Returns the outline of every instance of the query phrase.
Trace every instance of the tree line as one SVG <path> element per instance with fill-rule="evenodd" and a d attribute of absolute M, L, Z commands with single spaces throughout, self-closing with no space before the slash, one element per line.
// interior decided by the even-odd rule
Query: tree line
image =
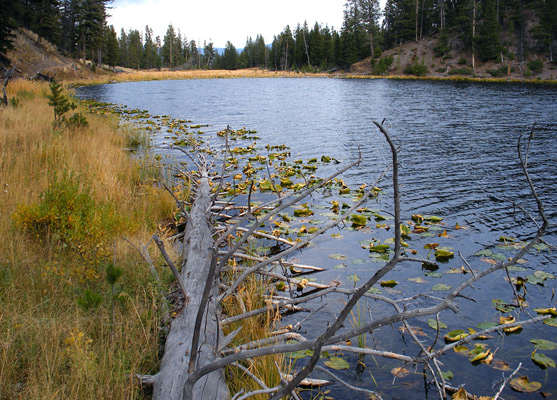
<path fill-rule="evenodd" d="M 462 50 L 484 62 L 506 58 L 524 61 L 530 53 L 541 54 L 553 62 L 557 41 L 557 0 L 387 0 L 385 8 L 381 9 L 378 0 L 349 0 L 345 7 L 341 31 L 316 22 L 310 29 L 306 21 L 293 29 L 288 25 L 267 44 L 261 35 L 248 38 L 243 49 L 238 50 L 228 41 L 223 51 L 217 51 L 212 42 L 205 42 L 201 45 L 183 35 L 170 24 L 163 37 L 155 36 L 152 28 L 121 30 L 118 35 L 113 26 L 107 26 L 107 8 L 110 0 L 0 0 L 0 54 L 10 47 L 13 29 L 20 26 L 26 27 L 57 46 L 62 52 L 98 65 L 120 66 L 139 69 L 158 68 L 210 69 L 267 68 L 274 70 L 329 70 L 345 68 L 370 56 L 373 62 L 381 57 L 382 52 L 407 42 L 420 40 L 437 35 L 436 56 L 446 57 L 455 41 L 459 41 Z"/>

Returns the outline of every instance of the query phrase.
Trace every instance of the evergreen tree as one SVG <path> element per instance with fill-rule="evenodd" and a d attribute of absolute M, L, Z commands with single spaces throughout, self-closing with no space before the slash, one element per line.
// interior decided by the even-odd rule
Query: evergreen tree
<path fill-rule="evenodd" d="M 374 48 L 374 37 L 376 36 L 379 29 L 378 25 L 378 21 L 381 15 L 381 12 L 378 0 L 356 0 L 354 5 L 357 10 L 356 16 L 357 20 L 363 27 L 367 31 L 371 56 L 375 59 Z"/>
<path fill-rule="evenodd" d="M 106 29 L 106 54 L 105 61 L 109 66 L 113 67 L 117 65 L 119 61 L 119 43 L 117 37 L 117 35 L 113 26 L 112 25 Z"/>
<path fill-rule="evenodd" d="M 13 9 L 9 6 L 10 0 L 0 0 L 0 54 L 4 53 L 13 47 L 13 41 L 14 35 L 12 31 L 16 26 L 13 13 Z"/>
<path fill-rule="evenodd" d="M 229 40 L 225 46 L 224 53 L 221 59 L 221 69 L 234 70 L 238 68 L 239 56 L 237 51 L 233 44 Z"/>
<path fill-rule="evenodd" d="M 479 58 L 483 61 L 495 60 L 498 58 L 501 48 L 499 40 L 499 24 L 497 20 L 496 5 L 494 0 L 482 0 L 481 6 L 482 16 L 481 22 L 478 28 L 478 35 L 476 39 L 476 47 Z"/>

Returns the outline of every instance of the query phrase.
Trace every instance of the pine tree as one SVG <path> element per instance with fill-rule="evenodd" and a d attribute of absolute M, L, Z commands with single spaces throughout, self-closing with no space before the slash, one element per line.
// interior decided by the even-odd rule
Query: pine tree
<path fill-rule="evenodd" d="M 500 52 L 499 31 L 499 24 L 497 20 L 496 8 L 494 0 L 482 0 L 481 6 L 482 16 L 481 22 L 478 28 L 478 35 L 476 39 L 476 45 L 477 53 L 481 61 L 485 61 L 494 60 L 498 58 Z"/>
<path fill-rule="evenodd" d="M 13 32 L 12 32 L 16 25 L 14 20 L 13 9 L 9 6 L 10 0 L 0 0 L 0 54 L 4 53 L 13 47 L 13 40 L 14 36 Z"/>

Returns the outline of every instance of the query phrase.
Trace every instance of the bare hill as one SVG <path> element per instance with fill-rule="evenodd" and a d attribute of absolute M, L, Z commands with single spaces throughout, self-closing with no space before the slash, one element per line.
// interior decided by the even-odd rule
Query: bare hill
<path fill-rule="evenodd" d="M 29 78 L 40 74 L 58 79 L 84 79 L 96 76 L 89 68 L 83 68 L 81 64 L 70 58 L 64 56 L 59 53 L 54 45 L 45 40 L 38 37 L 38 35 L 24 28 L 19 28 L 15 33 L 14 48 L 7 52 L 6 56 L 16 68 L 15 77 Z"/>
<path fill-rule="evenodd" d="M 393 59 L 384 72 L 372 67 L 371 58 L 366 59 L 353 65 L 349 71 L 354 74 L 369 75 L 409 75 L 404 71 L 407 66 L 424 64 L 426 71 L 424 76 L 433 77 L 449 77 L 462 76 L 482 78 L 505 78 L 515 80 L 529 79 L 534 80 L 557 80 L 557 66 L 544 57 L 534 54 L 522 63 L 515 58 L 504 57 L 498 62 L 481 63 L 476 57 L 474 71 L 472 67 L 472 57 L 470 53 L 463 51 L 464 45 L 454 37 L 449 38 L 450 50 L 444 56 L 436 56 L 435 48 L 439 41 L 439 35 L 430 38 L 423 39 L 417 42 L 410 42 L 393 49 L 384 52 L 381 56 L 377 58 L 376 63 L 382 59 L 388 63 Z M 529 67 L 537 59 L 537 65 L 542 67 L 538 70 L 534 70 Z M 511 50 L 513 54 L 517 52 L 516 48 Z"/>

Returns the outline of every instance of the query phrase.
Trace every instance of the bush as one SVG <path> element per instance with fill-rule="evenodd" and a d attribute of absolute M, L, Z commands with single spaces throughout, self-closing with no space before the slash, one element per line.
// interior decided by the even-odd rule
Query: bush
<path fill-rule="evenodd" d="M 389 57 L 382 58 L 375 62 L 373 66 L 373 75 L 384 75 L 386 72 L 391 66 L 394 60 L 392 56 L 387 56 Z"/>
<path fill-rule="evenodd" d="M 468 68 L 456 68 L 458 69 L 453 69 L 449 71 L 449 75 L 474 75 L 474 73 L 472 69 Z"/>
<path fill-rule="evenodd" d="M 405 66 L 403 72 L 408 75 L 423 76 L 424 76 L 428 73 L 428 69 L 424 63 L 419 63 L 416 59 L 413 64 L 409 64 Z"/>
<path fill-rule="evenodd" d="M 528 68 L 534 73 L 538 74 L 542 72 L 543 68 L 543 61 L 538 59 L 536 60 L 534 60 L 527 63 Z"/>
<path fill-rule="evenodd" d="M 497 69 L 492 69 L 485 71 L 487 72 L 492 76 L 496 78 L 506 76 L 507 74 L 507 68 L 508 67 L 504 66 Z"/>
<path fill-rule="evenodd" d="M 458 62 L 459 65 L 466 65 L 467 63 L 467 62 L 466 58 L 462 57 L 461 57 Z"/>
<path fill-rule="evenodd" d="M 61 177 L 55 176 L 53 182 L 41 193 L 39 203 L 29 206 L 20 204 L 14 220 L 26 230 L 47 238 L 51 241 L 63 247 L 69 247 L 83 249 L 90 247 L 92 248 L 106 241 L 111 235 L 115 234 L 120 220 L 110 205 L 97 203 L 93 198 L 89 186 L 82 184 L 77 174 L 64 172 Z"/>

